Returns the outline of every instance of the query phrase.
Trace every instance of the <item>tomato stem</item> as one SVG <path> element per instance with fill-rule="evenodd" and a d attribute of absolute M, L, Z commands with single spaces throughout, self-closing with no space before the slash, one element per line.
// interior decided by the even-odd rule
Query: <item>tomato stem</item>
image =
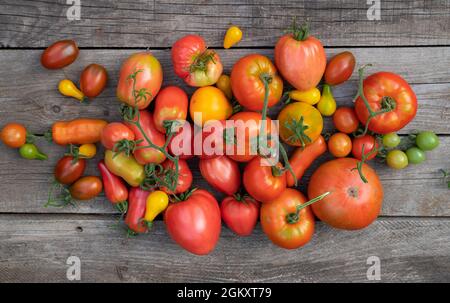
<path fill-rule="evenodd" d="M 299 218 L 300 211 L 305 208 L 316 202 L 320 201 L 330 194 L 332 193 L 330 192 L 326 192 L 304 203 L 299 205 L 296 207 L 296 211 L 292 213 L 290 213 L 286 215 L 286 219 L 289 224 L 294 224 L 298 222 Z"/>
<path fill-rule="evenodd" d="M 361 161 L 358 161 L 357 163 L 357 167 L 352 170 L 357 169 L 361 179 L 364 183 L 368 183 L 368 181 L 366 177 L 364 175 L 362 171 L 363 164 L 367 161 L 367 159 L 375 153 L 379 151 L 378 150 L 376 147 L 376 143 L 374 141 L 374 148 L 369 153 L 365 154 L 364 150 L 365 148 L 365 144 L 362 145 L 361 152 Z"/>
<path fill-rule="evenodd" d="M 303 41 L 307 39 L 309 35 L 309 27 L 307 23 L 303 23 L 299 28 L 296 23 L 296 19 L 294 16 L 293 20 L 292 25 L 289 31 L 292 33 L 294 39 L 298 41 Z"/>

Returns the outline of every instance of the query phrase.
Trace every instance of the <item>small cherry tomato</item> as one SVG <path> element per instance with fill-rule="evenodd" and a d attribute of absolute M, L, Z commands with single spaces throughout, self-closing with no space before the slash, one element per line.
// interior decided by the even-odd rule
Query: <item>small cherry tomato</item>
<path fill-rule="evenodd" d="M 20 147 L 19 152 L 22 157 L 29 160 L 46 160 L 48 159 L 47 155 L 40 152 L 36 145 L 30 143 L 26 143 Z"/>
<path fill-rule="evenodd" d="M 27 132 L 25 127 L 21 124 L 17 123 L 9 123 L 5 125 L 1 131 L 0 136 L 1 141 L 6 145 L 12 148 L 18 148 L 22 146 L 26 143 Z"/>
<path fill-rule="evenodd" d="M 100 194 L 102 190 L 102 182 L 100 178 L 95 176 L 86 176 L 79 179 L 74 183 L 70 186 L 69 190 L 72 197 L 77 200 L 89 200 L 94 198 Z"/>
<path fill-rule="evenodd" d="M 331 154 L 336 157 L 346 157 L 352 150 L 352 142 L 350 138 L 347 134 L 341 133 L 334 133 L 330 138 L 328 142 L 328 148 Z"/>
<path fill-rule="evenodd" d="M 231 100 L 233 96 L 232 91 L 231 85 L 231 81 L 230 76 L 223 74 L 219 77 L 219 78 L 216 84 L 216 87 L 220 89 L 225 95 L 228 99 L 229 100 Z"/>
<path fill-rule="evenodd" d="M 290 99 L 297 101 L 308 103 L 308 104 L 313 105 L 317 104 L 320 100 L 321 96 L 321 92 L 320 91 L 317 87 L 314 87 L 308 90 L 304 91 L 302 91 L 294 90 L 289 92 L 289 95 Z"/>
<path fill-rule="evenodd" d="M 80 91 L 72 81 L 67 79 L 64 79 L 59 82 L 58 89 L 61 94 L 65 96 L 72 97 L 80 101 L 81 102 L 85 102 L 85 96 L 82 91 Z"/>
<path fill-rule="evenodd" d="M 406 152 L 406 154 L 408 158 L 408 162 L 414 164 L 419 164 L 426 160 L 426 155 L 424 151 L 416 147 L 410 147 Z"/>
<path fill-rule="evenodd" d="M 382 140 L 383 146 L 384 146 L 388 148 L 393 148 L 397 147 L 400 143 L 401 142 L 401 138 L 395 133 L 390 133 L 383 135 Z"/>
<path fill-rule="evenodd" d="M 424 151 L 429 151 L 434 149 L 439 146 L 439 139 L 436 134 L 430 131 L 422 131 L 417 135 L 416 139 L 416 143 L 419 148 Z"/>
<path fill-rule="evenodd" d="M 352 153 L 355 158 L 359 160 L 363 159 L 362 158 L 362 149 L 364 145 L 364 155 L 366 155 L 370 154 L 367 158 L 367 160 L 370 160 L 374 158 L 377 154 L 378 153 L 373 151 L 374 149 L 378 150 L 378 143 L 375 137 L 374 137 L 370 135 L 365 135 L 363 136 L 354 138 L 353 140 L 352 147 Z"/>
<path fill-rule="evenodd" d="M 348 80 L 351 76 L 353 72 L 355 65 L 355 58 L 353 54 L 349 51 L 345 51 L 338 54 L 331 58 L 326 67 L 325 74 L 324 73 L 325 83 L 332 85 L 337 85 L 342 83 Z"/>
<path fill-rule="evenodd" d="M 242 38 L 242 32 L 240 28 L 236 26 L 230 26 L 227 31 L 224 38 L 223 46 L 225 49 L 229 49 L 230 48 L 239 42 Z"/>
<path fill-rule="evenodd" d="M 389 167 L 396 169 L 402 169 L 408 166 L 408 158 L 406 154 L 403 151 L 399 150 L 392 150 L 387 153 L 386 158 L 386 162 Z"/>
<path fill-rule="evenodd" d="M 333 122 L 336 129 L 343 133 L 349 134 L 356 131 L 358 129 L 359 123 L 356 113 L 353 108 L 347 107 L 339 107 L 336 111 L 333 116 Z"/>
<path fill-rule="evenodd" d="M 106 86 L 107 81 L 108 77 L 106 69 L 102 66 L 97 64 L 89 64 L 83 71 L 80 77 L 80 89 L 86 97 L 92 98 L 96 97 L 103 91 Z"/>
<path fill-rule="evenodd" d="M 71 40 L 62 40 L 56 42 L 48 47 L 42 54 L 41 59 L 41 63 L 45 68 L 52 69 L 59 69 L 69 65 L 75 61 L 79 53 L 78 47 L 75 41 Z"/>
<path fill-rule="evenodd" d="M 80 178 L 83 174 L 85 170 L 86 166 L 86 160 L 79 158 L 78 160 L 74 160 L 74 157 L 70 156 L 63 156 L 57 163 L 55 167 L 54 174 L 55 179 L 60 183 L 66 185 L 71 184 Z"/>
<path fill-rule="evenodd" d="M 79 155 L 85 158 L 90 159 L 94 157 L 96 155 L 97 149 L 95 144 L 84 144 L 79 147 Z"/>

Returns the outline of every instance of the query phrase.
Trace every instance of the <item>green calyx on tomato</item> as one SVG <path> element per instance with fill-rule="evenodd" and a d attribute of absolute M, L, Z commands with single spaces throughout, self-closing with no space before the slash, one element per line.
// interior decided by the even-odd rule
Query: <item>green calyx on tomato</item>
<path fill-rule="evenodd" d="M 26 159 L 33 160 L 47 160 L 48 158 L 49 157 L 45 154 L 39 151 L 35 144 L 27 143 L 20 147 L 19 152 L 21 156 L 22 157 Z"/>
<path fill-rule="evenodd" d="M 309 126 L 304 124 L 304 116 L 301 116 L 299 120 L 296 120 L 292 118 L 291 121 L 286 121 L 284 126 L 293 133 L 293 134 L 285 140 L 293 144 L 300 143 L 301 146 L 304 147 L 308 144 L 312 142 L 311 138 L 304 132 L 309 129 Z"/>
<path fill-rule="evenodd" d="M 292 34 L 294 39 L 298 41 L 302 41 L 306 40 L 309 34 L 309 27 L 307 23 L 303 23 L 299 28 L 296 23 L 296 19 L 294 17 L 293 22 L 289 30 Z"/>

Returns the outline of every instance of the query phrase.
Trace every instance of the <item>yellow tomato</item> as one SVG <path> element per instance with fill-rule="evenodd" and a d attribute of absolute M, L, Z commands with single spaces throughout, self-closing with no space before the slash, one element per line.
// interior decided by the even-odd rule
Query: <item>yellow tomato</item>
<path fill-rule="evenodd" d="M 329 116 L 333 115 L 336 110 L 336 102 L 332 94 L 331 88 L 329 85 L 325 84 L 323 88 L 322 95 L 318 104 L 317 103 L 317 108 L 323 116 Z"/>
<path fill-rule="evenodd" d="M 83 102 L 86 100 L 85 96 L 76 86 L 72 81 L 67 79 L 64 79 L 59 82 L 58 89 L 59 91 L 62 95 L 75 98 L 80 101 Z"/>
<path fill-rule="evenodd" d="M 319 111 L 311 105 L 303 102 L 295 102 L 289 104 L 281 110 L 278 116 L 280 137 L 281 137 L 283 141 L 292 146 L 305 146 L 315 141 L 321 134 L 323 127 L 323 118 Z"/>
<path fill-rule="evenodd" d="M 79 147 L 79 154 L 84 158 L 89 158 L 87 159 L 93 158 L 96 154 L 97 149 L 95 144 L 84 144 Z"/>
<path fill-rule="evenodd" d="M 306 91 L 302 91 L 294 90 L 289 92 L 289 96 L 292 100 L 304 102 L 309 104 L 314 105 L 318 103 L 321 97 L 321 94 L 319 89 L 315 87 L 312 88 Z"/>
<path fill-rule="evenodd" d="M 197 89 L 192 96 L 190 100 L 190 107 L 189 109 L 192 120 L 198 125 L 203 126 L 206 121 L 213 120 L 224 120 L 231 116 L 232 112 L 232 107 L 225 95 L 221 90 L 216 87 L 212 86 L 205 86 Z"/>
<path fill-rule="evenodd" d="M 146 201 L 146 210 L 144 218 L 144 222 L 150 227 L 151 227 L 153 221 L 156 217 L 156 216 L 162 212 L 167 208 L 169 201 L 168 195 L 165 192 L 158 190 L 149 194 Z"/>
<path fill-rule="evenodd" d="M 223 45 L 225 49 L 227 49 L 238 43 L 242 38 L 242 32 L 239 27 L 235 26 L 230 26 L 232 27 L 229 27 L 225 35 L 224 41 Z"/>
<path fill-rule="evenodd" d="M 228 75 L 222 74 L 219 78 L 216 84 L 216 85 L 226 96 L 229 100 L 231 100 L 233 95 L 232 96 L 232 91 L 230 78 Z"/>

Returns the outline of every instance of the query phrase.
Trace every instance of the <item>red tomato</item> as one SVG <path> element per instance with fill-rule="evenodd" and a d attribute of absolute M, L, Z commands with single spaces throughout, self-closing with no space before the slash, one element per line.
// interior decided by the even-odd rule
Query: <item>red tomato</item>
<path fill-rule="evenodd" d="M 162 89 L 157 96 L 155 102 L 155 107 L 153 116 L 156 128 L 162 133 L 166 133 L 166 129 L 164 126 L 164 121 L 177 120 L 186 120 L 187 115 L 188 103 L 188 97 L 184 90 L 176 86 L 169 86 Z"/>
<path fill-rule="evenodd" d="M 139 110 L 146 108 L 158 93 L 161 87 L 163 79 L 163 72 L 159 61 L 150 52 L 142 52 L 140 53 L 136 53 L 130 56 L 122 65 L 116 93 L 119 100 L 128 105 L 133 107 L 138 106 Z M 144 91 L 147 93 L 138 100 L 135 100 L 133 92 L 133 81 L 130 76 L 137 71 L 136 77 L 135 90 L 140 91 Z"/>
<path fill-rule="evenodd" d="M 118 122 L 113 122 L 106 125 L 103 129 L 101 135 L 101 142 L 104 147 L 109 150 L 113 150 L 116 143 L 124 139 L 132 141 L 136 138 L 133 132 L 129 127 L 122 123 Z"/>
<path fill-rule="evenodd" d="M 222 219 L 229 228 L 239 236 L 246 236 L 250 235 L 253 231 L 258 219 L 259 211 L 260 207 L 260 203 L 256 201 L 249 197 L 242 197 L 228 196 L 222 201 L 220 206 Z"/>
<path fill-rule="evenodd" d="M 176 74 L 185 81 L 185 83 L 191 86 L 198 87 L 206 86 L 215 84 L 222 73 L 223 67 L 218 54 L 212 50 L 208 49 L 203 38 L 197 35 L 187 35 L 174 43 L 171 53 L 172 63 Z"/>
<path fill-rule="evenodd" d="M 268 203 L 264 203 L 261 207 L 261 214 L 260 216 L 261 226 L 264 232 L 273 243 L 283 248 L 290 249 L 294 249 L 302 246 L 308 243 L 311 239 L 314 233 L 315 224 L 314 220 L 314 216 L 309 205 L 298 212 L 297 208 L 308 201 L 303 194 L 295 189 L 288 188 L 279 196 Z"/>
<path fill-rule="evenodd" d="M 178 159 L 185 159 L 183 160 L 189 159 L 194 157 L 194 149 L 193 145 L 194 135 L 193 125 L 186 121 L 177 131 L 173 136 L 168 145 L 168 149 L 171 154 L 180 158 Z"/>
<path fill-rule="evenodd" d="M 17 123 L 7 123 L 2 129 L 0 133 L 0 138 L 3 143 L 9 147 L 14 148 L 18 148 L 25 144 L 26 143 L 27 131 L 25 127 L 21 124 Z"/>
<path fill-rule="evenodd" d="M 213 195 L 205 190 L 197 189 L 183 201 L 170 204 L 164 214 L 164 220 L 169 234 L 173 240 L 186 250 L 194 254 L 201 255 L 205 255 L 211 252 L 215 247 L 220 235 L 221 227 L 221 217 L 219 205 Z"/>
<path fill-rule="evenodd" d="M 243 175 L 243 183 L 246 190 L 253 198 L 263 203 L 271 201 L 277 198 L 286 188 L 286 176 L 285 172 L 278 172 L 276 171 L 282 169 L 281 163 L 277 163 L 276 167 L 271 166 L 267 159 L 262 158 L 258 156 L 252 159 L 245 167 Z"/>
<path fill-rule="evenodd" d="M 191 186 L 192 185 L 193 177 L 192 173 L 189 167 L 187 162 L 184 160 L 179 159 L 178 164 L 178 182 L 174 192 L 171 191 L 167 188 L 164 187 L 160 189 L 169 194 L 178 194 L 186 192 Z M 175 170 L 175 163 L 168 159 L 162 163 L 163 168 L 166 169 L 170 169 Z"/>
<path fill-rule="evenodd" d="M 355 65 L 355 58 L 353 54 L 349 51 L 345 51 L 335 55 L 331 58 L 326 67 L 325 74 L 324 73 L 325 83 L 332 85 L 337 85 L 342 83 L 348 80 L 351 76 L 353 72 Z"/>
<path fill-rule="evenodd" d="M 241 176 L 239 168 L 237 163 L 226 156 L 220 156 L 210 159 L 201 159 L 199 162 L 199 166 L 201 174 L 206 181 L 214 188 L 219 191 L 229 195 L 232 195 L 238 191 L 240 187 L 241 183 Z"/>
<path fill-rule="evenodd" d="M 69 65 L 75 61 L 78 56 L 79 52 L 78 46 L 75 41 L 71 40 L 62 40 L 56 42 L 48 47 L 42 54 L 41 59 L 41 63 L 45 68 L 50 69 L 59 69 Z"/>
<path fill-rule="evenodd" d="M 89 200 L 94 198 L 98 196 L 102 191 L 102 182 L 100 178 L 95 176 L 84 176 L 79 179 L 68 188 L 72 197 L 77 200 Z"/>
<path fill-rule="evenodd" d="M 293 86 L 298 90 L 305 91 L 317 86 L 321 79 L 324 73 L 326 64 L 326 57 L 324 49 L 320 41 L 314 37 L 310 36 L 298 29 L 292 34 L 288 34 L 281 37 L 278 41 L 275 47 L 275 61 L 276 65 L 284 79 L 288 81 Z"/>
<path fill-rule="evenodd" d="M 408 124 L 415 116 L 417 111 L 417 99 L 415 94 L 407 82 L 397 74 L 386 72 L 378 72 L 367 77 L 364 81 L 364 94 L 370 106 L 373 111 L 379 111 L 390 105 L 394 110 L 376 116 L 370 121 L 368 129 L 378 134 L 385 134 L 398 131 Z M 362 99 L 359 96 L 355 102 L 355 110 L 360 121 L 365 124 L 369 116 L 369 113 Z"/>
<path fill-rule="evenodd" d="M 382 185 L 375 171 L 368 164 L 363 164 L 362 171 L 369 183 L 364 183 L 361 179 L 356 168 L 358 160 L 351 158 L 343 158 L 330 161 L 323 164 L 313 173 L 308 186 L 308 197 L 315 197 L 326 192 L 332 192 L 321 201 L 312 204 L 312 208 L 315 215 L 324 222 L 336 228 L 351 230 L 364 228 L 374 221 L 380 213 L 383 199 L 383 190 Z"/>
<path fill-rule="evenodd" d="M 102 176 L 103 185 L 106 198 L 113 204 L 118 204 L 126 202 L 128 198 L 128 190 L 123 180 L 119 177 L 113 174 L 106 166 L 102 159 L 98 164 L 98 168 Z"/>
<path fill-rule="evenodd" d="M 367 157 L 367 161 L 368 160 L 374 159 L 377 154 L 377 152 L 373 152 L 374 148 L 378 150 L 379 146 L 378 142 L 377 142 L 376 138 L 370 135 L 365 135 L 363 136 L 354 138 L 352 144 L 352 153 L 355 158 L 359 160 L 363 159 L 362 158 L 362 149 L 364 144 L 364 155 L 369 155 L 367 154 L 372 153 Z"/>
<path fill-rule="evenodd" d="M 151 141 L 154 144 L 158 146 L 163 147 L 165 143 L 165 136 L 156 129 L 153 118 L 152 114 L 149 112 L 141 109 L 140 114 L 140 123 L 146 135 Z M 134 156 L 139 163 L 143 165 L 149 163 L 159 164 L 163 162 L 166 158 L 165 154 L 158 150 L 154 148 L 146 147 L 148 148 L 136 149 L 134 152 Z M 143 140 L 136 146 L 147 146 L 148 142 L 136 125 L 126 122 L 126 125 L 134 132 L 136 141 Z M 137 121 L 137 115 L 133 121 Z"/>
<path fill-rule="evenodd" d="M 86 97 L 93 98 L 97 96 L 103 91 L 106 86 L 107 81 L 108 77 L 106 69 L 102 66 L 97 64 L 89 64 L 83 71 L 80 77 L 80 89 Z"/>
<path fill-rule="evenodd" d="M 234 122 L 235 128 L 234 127 L 235 142 L 227 142 L 226 156 L 234 160 L 240 162 L 247 162 L 254 158 L 257 154 L 257 145 L 255 144 L 260 133 L 262 114 L 255 112 L 242 111 L 244 112 L 239 112 L 232 116 L 229 120 Z M 272 119 L 266 118 L 267 123 L 265 128 L 266 132 L 266 136 L 272 132 L 271 123 Z"/>
<path fill-rule="evenodd" d="M 265 90 L 265 85 L 261 78 L 266 77 L 269 84 L 268 107 L 272 106 L 279 102 L 281 98 L 283 90 L 283 81 L 277 73 L 277 69 L 270 60 L 270 59 L 262 55 L 256 54 L 250 54 L 240 59 L 234 65 L 231 72 L 231 84 L 233 94 L 239 103 L 246 108 L 255 111 L 259 111 L 263 109 Z"/>
<path fill-rule="evenodd" d="M 79 158 L 76 162 L 72 156 L 63 156 L 57 163 L 55 167 L 54 174 L 56 181 L 62 184 L 67 185 L 71 184 L 80 178 L 83 174 L 85 170 L 86 166 L 86 160 Z"/>
<path fill-rule="evenodd" d="M 202 129 L 200 129 L 197 127 L 194 128 L 194 139 L 193 143 L 194 153 L 197 156 L 201 159 L 211 159 L 225 154 L 225 150 L 226 146 L 224 138 L 224 132 L 226 128 L 226 120 L 221 120 L 219 121 L 209 121 L 205 123 Z"/>
<path fill-rule="evenodd" d="M 356 131 L 357 130 L 359 125 L 359 121 L 353 108 L 347 107 L 338 107 L 333 116 L 333 123 L 337 130 L 344 133 L 349 134 Z"/>
<path fill-rule="evenodd" d="M 146 211 L 147 198 L 150 193 L 149 191 L 146 191 L 138 187 L 131 187 L 129 194 L 128 209 L 125 218 L 125 223 L 132 232 L 139 233 L 145 233 L 148 229 L 148 228 L 143 219 Z"/>

